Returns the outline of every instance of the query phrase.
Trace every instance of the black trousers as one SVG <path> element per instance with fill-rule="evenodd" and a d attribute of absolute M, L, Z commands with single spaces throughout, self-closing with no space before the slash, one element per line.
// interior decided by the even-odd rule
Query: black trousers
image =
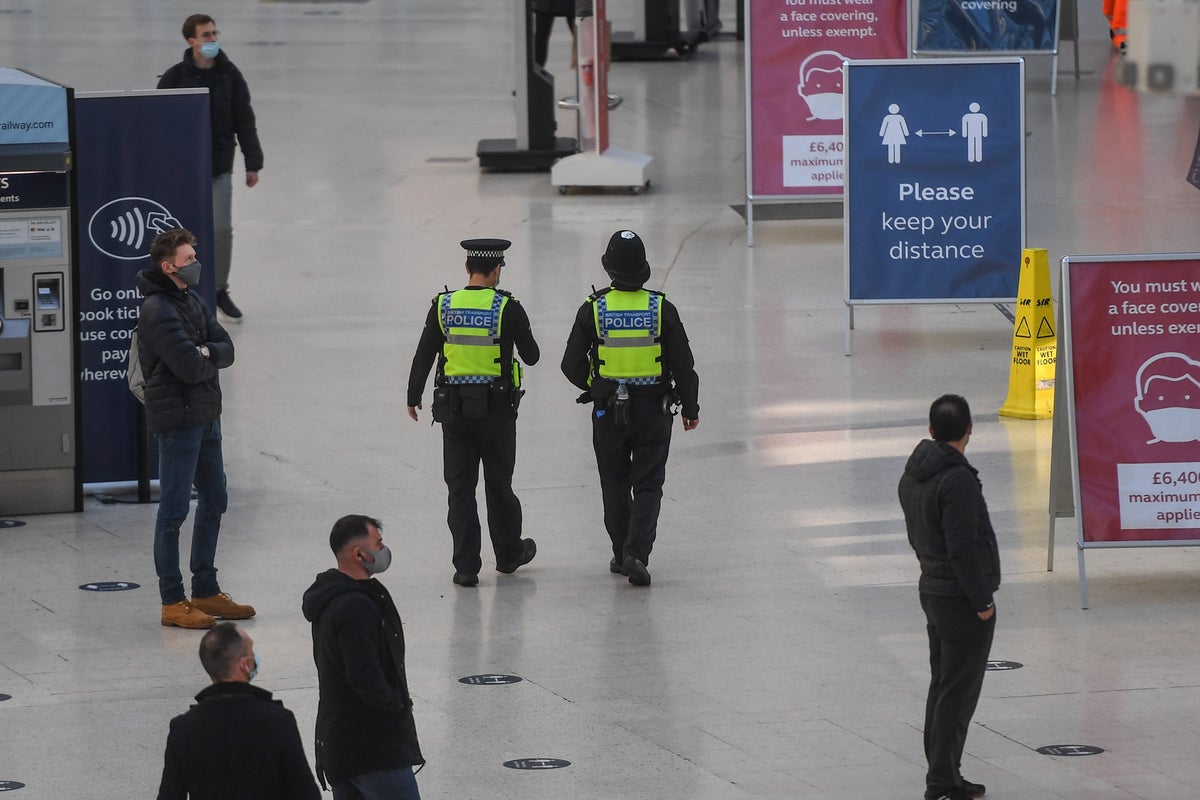
<path fill-rule="evenodd" d="M 489 531 L 497 563 L 512 562 L 521 551 L 522 513 L 521 505 L 511 486 L 515 463 L 515 434 L 516 414 L 506 410 L 493 410 L 485 419 L 467 420 L 457 414 L 442 424 L 444 477 L 448 490 L 448 525 L 453 538 L 453 563 L 457 572 L 476 575 L 481 569 L 481 528 L 476 497 L 480 462 L 483 466 L 485 496 Z"/>
<path fill-rule="evenodd" d="M 619 563 L 626 557 L 633 557 L 647 564 L 655 540 L 674 417 L 661 413 L 658 400 L 651 403 L 635 403 L 627 425 L 618 424 L 613 413 L 598 402 L 592 412 L 593 440 L 602 492 L 605 526 L 612 543 L 613 553 Z"/>
<path fill-rule="evenodd" d="M 922 593 L 919 599 L 926 615 L 930 652 L 931 679 L 927 700 L 924 731 L 924 748 L 928 764 L 926 798 L 935 798 L 952 789 L 961 787 L 960 763 L 969 726 L 978 702 L 995 629 L 995 615 L 985 621 L 980 619 L 966 598 L 936 596 Z"/>
<path fill-rule="evenodd" d="M 548 55 L 549 38 L 557 15 L 541 12 L 534 12 L 534 57 L 535 63 L 544 68 Z M 575 19 L 573 15 L 564 18 L 573 35 L 575 31 Z"/>

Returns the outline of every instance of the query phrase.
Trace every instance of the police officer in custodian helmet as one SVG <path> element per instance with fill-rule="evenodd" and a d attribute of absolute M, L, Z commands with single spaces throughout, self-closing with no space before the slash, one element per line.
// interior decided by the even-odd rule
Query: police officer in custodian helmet
<path fill-rule="evenodd" d="M 508 293 L 497 288 L 509 241 L 502 239 L 469 239 L 460 243 L 467 252 L 466 267 L 469 282 L 464 289 L 443 292 L 434 297 L 410 370 L 406 411 L 415 422 L 429 371 L 437 361 L 432 417 L 442 425 L 444 476 L 448 489 L 448 523 L 453 539 L 454 584 L 468 587 L 477 585 L 481 564 L 481 526 L 475 498 L 480 462 L 483 466 L 489 530 L 498 572 L 511 573 L 534 558 L 537 549 L 533 539 L 522 539 L 522 508 L 511 486 L 515 463 L 515 426 L 520 398 L 522 369 L 513 351 L 528 365 L 536 364 L 541 356 L 526 313 L 520 303 Z"/>
<path fill-rule="evenodd" d="M 631 584 L 643 586 L 652 582 L 647 567 L 655 539 L 676 403 L 681 404 L 684 431 L 694 430 L 699 423 L 698 380 L 688 339 L 675 306 L 660 292 L 643 288 L 651 273 L 642 240 L 632 230 L 614 232 L 601 262 L 613 283 L 588 297 L 579 309 L 560 365 L 566 378 L 584 392 L 578 402 L 592 404 L 593 442 L 602 490 L 605 526 L 612 542 L 611 573 L 626 575 Z"/>

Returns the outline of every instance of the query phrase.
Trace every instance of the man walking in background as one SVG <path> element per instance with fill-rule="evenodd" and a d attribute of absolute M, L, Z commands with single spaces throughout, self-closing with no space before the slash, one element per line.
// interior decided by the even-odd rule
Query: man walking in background
<path fill-rule="evenodd" d="M 186 19 L 181 30 L 190 48 L 184 51 L 183 60 L 162 75 L 157 85 L 158 89 L 205 88 L 209 90 L 212 153 L 215 269 L 218 308 L 229 321 L 240 322 L 243 314 L 230 297 L 229 290 L 232 250 L 232 175 L 236 145 L 240 145 L 244 156 L 246 187 L 257 186 L 263 163 L 263 152 L 259 142 L 248 86 L 240 71 L 222 50 L 214 20 L 206 14 L 194 14 Z"/>

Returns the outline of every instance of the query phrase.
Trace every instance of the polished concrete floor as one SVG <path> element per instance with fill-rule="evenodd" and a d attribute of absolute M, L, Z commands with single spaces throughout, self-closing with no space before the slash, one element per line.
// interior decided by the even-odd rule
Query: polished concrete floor
<path fill-rule="evenodd" d="M 247 626 L 263 661 L 259 681 L 296 712 L 309 753 L 318 692 L 300 593 L 332 561 L 325 542 L 333 519 L 355 511 L 380 516 L 397 559 L 385 577 L 406 622 L 409 674 L 427 767 L 418 776 L 425 798 L 648 798 L 680 800 L 919 798 L 923 789 L 922 716 L 928 670 L 925 631 L 894 487 L 934 395 L 953 390 L 973 401 L 977 424 L 968 454 L 981 471 L 1006 570 L 994 656 L 1024 667 L 988 673 L 962 769 L 994 798 L 1159 799 L 1200 796 L 1200 681 L 1194 665 L 1200 631 L 1200 553 L 1193 549 L 1098 551 L 1088 556 L 1091 609 L 1081 611 L 1072 519 L 1058 523 L 1057 570 L 1046 572 L 1051 422 L 997 418 L 1006 390 L 1012 325 L 996 307 L 965 305 L 860 308 L 850 358 L 843 355 L 841 220 L 757 222 L 753 249 L 734 205 L 744 200 L 743 44 L 728 37 L 703 45 L 689 62 L 614 64 L 610 86 L 626 99 L 611 121 L 614 143 L 654 156 L 658 171 L 648 194 L 556 193 L 546 174 L 481 174 L 474 156 L 476 140 L 513 135 L 507 3 L 432 0 L 307 3 L 211 0 L 224 46 L 250 81 L 267 160 L 259 187 L 236 189 L 233 294 L 247 317 L 233 332 L 238 363 L 223 376 L 225 452 L 231 499 L 218 556 L 222 587 L 260 612 Z M 151 797 L 157 785 L 168 722 L 205 683 L 196 656 L 198 633 L 160 627 L 151 546 L 155 507 L 86 501 L 84 513 L 23 518 L 27 525 L 0 532 L 0 694 L 0 780 L 24 783 L 15 798 Z M 503 284 L 525 302 L 545 356 L 527 372 L 516 484 L 539 557 L 512 576 L 485 570 L 477 590 L 452 586 L 438 430 L 403 413 L 407 370 L 431 294 L 462 279 L 461 237 L 504 236 L 513 240 Z M 1200 119 L 1198 99 L 1138 95 L 1112 84 L 1113 62 L 1098 8 L 1084 7 L 1078 82 L 1065 45 L 1057 96 L 1049 95 L 1050 59 L 1028 59 L 1028 243 L 1051 254 L 1197 250 L 1200 195 L 1183 180 Z M 702 379 L 699 430 L 676 431 L 649 590 L 610 575 L 588 421 L 556 367 L 576 308 L 592 284 L 605 281 L 598 259 L 611 232 L 628 226 L 644 236 L 654 272 L 649 286 L 667 290 L 687 322 Z M 183 50 L 178 25 L 199 6 L 177 0 L 7 0 L 0 9 L 0 60 L 84 90 L 150 87 Z M 560 22 L 550 46 L 559 95 L 569 95 L 568 38 Z M 141 583 L 137 591 L 96 595 L 76 588 L 95 579 Z M 1070 744 L 1104 748 L 1092 757 L 1048 757 L 1036 748 Z M 517 772 L 506 760 L 563 758 L 564 769 Z M 521 676 L 512 686 L 469 686 L 458 679 L 490 673 Z M 623 2 L 610 2 L 616 28 L 629 27 Z"/>

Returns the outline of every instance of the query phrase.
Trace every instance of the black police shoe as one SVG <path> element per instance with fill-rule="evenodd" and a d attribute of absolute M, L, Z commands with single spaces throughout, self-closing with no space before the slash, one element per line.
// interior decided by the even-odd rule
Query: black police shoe
<path fill-rule="evenodd" d="M 986 795 L 987 790 L 985 785 L 972 782 L 963 777 L 961 779 L 961 786 L 971 798 L 979 798 Z"/>
<path fill-rule="evenodd" d="M 651 577 L 645 565 L 642 561 L 632 557 L 626 557 L 623 563 L 623 571 L 628 577 L 629 584 L 640 586 L 648 586 L 651 582 Z"/>
<path fill-rule="evenodd" d="M 615 556 L 610 560 L 609 567 L 610 573 L 617 574 L 624 574 L 624 570 L 616 557 Z"/>
<path fill-rule="evenodd" d="M 933 796 L 930 800 L 972 800 L 975 796 L 969 793 L 965 787 L 960 787 L 941 792 Z M 926 797 L 930 797 L 927 793 Z"/>
<path fill-rule="evenodd" d="M 520 567 L 532 561 L 536 554 L 537 550 L 536 543 L 532 538 L 521 539 L 522 550 L 520 555 L 514 561 L 503 564 L 497 564 L 497 571 L 507 574 L 513 573 Z"/>
<path fill-rule="evenodd" d="M 230 320 L 236 322 L 240 322 L 243 316 L 242 312 L 231 299 L 227 290 L 219 290 L 217 293 L 217 305 L 219 310 Z"/>
<path fill-rule="evenodd" d="M 460 572 L 456 572 L 453 577 L 453 582 L 459 586 L 468 587 L 473 587 L 477 585 L 479 581 L 477 574 L 473 574 Z"/>

